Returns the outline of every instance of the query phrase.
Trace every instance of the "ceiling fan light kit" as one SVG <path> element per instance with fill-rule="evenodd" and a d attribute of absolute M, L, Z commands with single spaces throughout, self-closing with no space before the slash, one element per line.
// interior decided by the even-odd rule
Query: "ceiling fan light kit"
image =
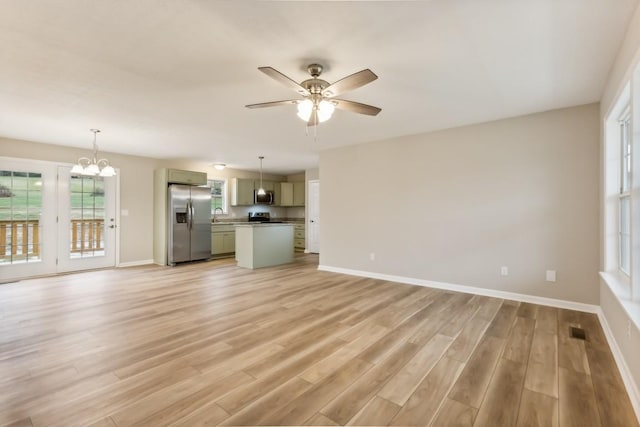
<path fill-rule="evenodd" d="M 306 68 L 312 78 L 298 83 L 271 67 L 258 67 L 260 71 L 277 81 L 292 89 L 305 98 L 279 101 L 245 105 L 248 108 L 260 108 L 293 104 L 297 106 L 297 116 L 307 122 L 307 126 L 315 126 L 330 119 L 336 108 L 367 115 L 375 116 L 382 110 L 378 107 L 340 99 L 334 97 L 348 91 L 356 89 L 378 79 L 376 75 L 370 70 L 366 69 L 348 76 L 331 84 L 319 78 L 323 70 L 323 66 L 319 64 L 311 64 Z"/>

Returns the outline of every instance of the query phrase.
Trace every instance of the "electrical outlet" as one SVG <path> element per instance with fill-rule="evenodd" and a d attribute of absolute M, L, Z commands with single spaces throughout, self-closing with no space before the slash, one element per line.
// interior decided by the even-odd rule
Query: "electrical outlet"
<path fill-rule="evenodd" d="M 370 253 L 369 255 L 370 261 L 375 261 L 375 253 Z"/>
<path fill-rule="evenodd" d="M 502 266 L 500 270 L 500 274 L 503 276 L 508 276 L 508 267 L 506 266 Z"/>
<path fill-rule="evenodd" d="M 546 281 L 551 282 L 556 282 L 556 271 L 554 270 L 547 270 L 546 273 Z"/>

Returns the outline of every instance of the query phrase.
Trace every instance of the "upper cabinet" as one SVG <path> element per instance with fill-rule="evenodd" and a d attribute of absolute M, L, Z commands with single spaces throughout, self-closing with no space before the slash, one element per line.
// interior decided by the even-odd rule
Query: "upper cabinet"
<path fill-rule="evenodd" d="M 305 206 L 305 182 L 284 182 L 280 184 L 280 206 Z"/>
<path fill-rule="evenodd" d="M 231 206 L 248 206 L 254 204 L 254 179 L 249 179 L 231 178 Z"/>
<path fill-rule="evenodd" d="M 281 182 L 280 185 L 280 206 L 293 206 L 293 183 L 287 182 Z"/>
<path fill-rule="evenodd" d="M 305 206 L 305 182 L 294 182 L 293 185 L 293 206 Z"/>

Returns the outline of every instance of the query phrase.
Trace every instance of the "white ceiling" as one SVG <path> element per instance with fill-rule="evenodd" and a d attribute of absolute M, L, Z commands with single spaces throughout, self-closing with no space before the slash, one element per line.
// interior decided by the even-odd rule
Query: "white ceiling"
<path fill-rule="evenodd" d="M 92 137 L 89 128 L 103 129 L 98 141 L 101 150 L 159 158 L 184 158 L 226 163 L 233 167 L 256 170 L 259 155 L 264 155 L 265 172 L 290 173 L 317 166 L 318 152 L 325 148 L 395 137 L 598 101 L 637 0 L 457 0 L 398 2 L 296 2 L 181 0 L 0 0 L 0 136 L 90 149 Z M 326 67 L 322 77 L 330 82 L 369 67 L 380 79 L 341 97 L 383 108 L 376 118 L 337 110 L 331 120 L 319 126 L 316 140 L 290 106 L 253 110 L 244 108 L 245 104 L 295 98 L 296 94 L 258 71 L 258 66 L 271 66 L 299 82 L 307 78 L 306 65 L 318 61 Z"/>

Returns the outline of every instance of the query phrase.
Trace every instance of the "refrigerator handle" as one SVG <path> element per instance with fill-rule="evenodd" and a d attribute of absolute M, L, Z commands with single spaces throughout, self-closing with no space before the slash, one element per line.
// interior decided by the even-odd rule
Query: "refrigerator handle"
<path fill-rule="evenodd" d="M 189 221 L 189 230 L 191 230 L 193 229 L 194 211 L 193 202 L 190 198 L 189 203 L 190 216 Z"/>
<path fill-rule="evenodd" d="M 189 198 L 187 201 L 186 211 L 187 221 L 187 226 L 188 230 L 191 230 L 192 218 L 191 204 L 191 200 Z"/>

